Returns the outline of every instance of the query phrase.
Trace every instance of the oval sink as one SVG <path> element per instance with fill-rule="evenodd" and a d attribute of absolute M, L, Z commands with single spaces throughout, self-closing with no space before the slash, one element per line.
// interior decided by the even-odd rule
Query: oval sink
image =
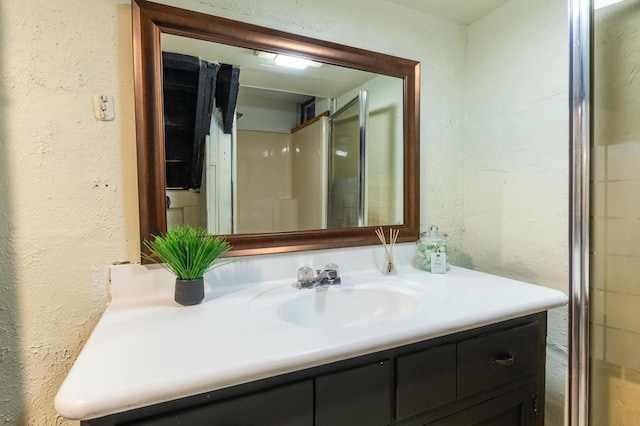
<path fill-rule="evenodd" d="M 276 289 L 258 295 L 252 302 L 251 310 L 256 311 L 263 311 L 267 310 L 273 312 L 277 318 L 296 325 L 311 327 L 348 327 L 372 325 L 395 320 L 418 311 L 420 307 L 420 300 L 405 289 L 396 289 L 391 287 L 367 286 L 332 286 L 327 288 L 298 290 L 294 289 Z"/>

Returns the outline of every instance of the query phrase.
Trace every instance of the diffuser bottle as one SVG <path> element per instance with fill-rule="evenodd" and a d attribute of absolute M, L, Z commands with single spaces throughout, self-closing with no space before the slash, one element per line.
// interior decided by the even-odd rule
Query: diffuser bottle
<path fill-rule="evenodd" d="M 436 226 L 431 226 L 429 230 L 421 233 L 420 238 L 417 242 L 415 261 L 418 267 L 433 273 L 445 273 L 448 268 L 447 249 L 447 234 L 440 232 Z"/>

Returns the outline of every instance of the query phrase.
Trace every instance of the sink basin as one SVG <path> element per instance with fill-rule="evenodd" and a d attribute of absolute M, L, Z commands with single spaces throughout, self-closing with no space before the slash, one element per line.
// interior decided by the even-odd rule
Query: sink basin
<path fill-rule="evenodd" d="M 396 288 L 386 285 L 339 285 L 325 288 L 297 290 L 288 286 L 269 290 L 257 296 L 252 300 L 250 309 L 255 312 L 271 312 L 279 319 L 299 326 L 323 328 L 366 326 L 396 320 L 416 312 L 420 307 L 420 301 L 417 294 L 406 288 Z"/>

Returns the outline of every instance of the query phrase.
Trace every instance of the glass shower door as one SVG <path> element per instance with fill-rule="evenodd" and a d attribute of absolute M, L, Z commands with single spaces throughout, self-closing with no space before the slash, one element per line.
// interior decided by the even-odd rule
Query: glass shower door
<path fill-rule="evenodd" d="M 352 99 L 330 116 L 330 142 L 327 226 L 332 229 L 362 226 L 366 224 L 366 142 L 366 127 L 368 115 L 367 91 L 362 91 Z"/>
<path fill-rule="evenodd" d="M 640 0 L 626 0 L 600 8 L 597 1 L 594 19 L 593 60 L 593 140 L 591 150 L 591 237 L 590 316 L 590 397 L 589 416 L 591 425 L 640 425 Z"/>

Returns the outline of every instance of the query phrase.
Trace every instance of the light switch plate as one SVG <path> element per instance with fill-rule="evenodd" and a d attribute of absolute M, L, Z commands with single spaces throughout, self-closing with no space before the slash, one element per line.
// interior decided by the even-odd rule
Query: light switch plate
<path fill-rule="evenodd" d="M 114 100 L 113 96 L 100 94 L 93 95 L 94 114 L 97 119 L 103 121 L 111 121 L 115 119 L 115 109 Z"/>

